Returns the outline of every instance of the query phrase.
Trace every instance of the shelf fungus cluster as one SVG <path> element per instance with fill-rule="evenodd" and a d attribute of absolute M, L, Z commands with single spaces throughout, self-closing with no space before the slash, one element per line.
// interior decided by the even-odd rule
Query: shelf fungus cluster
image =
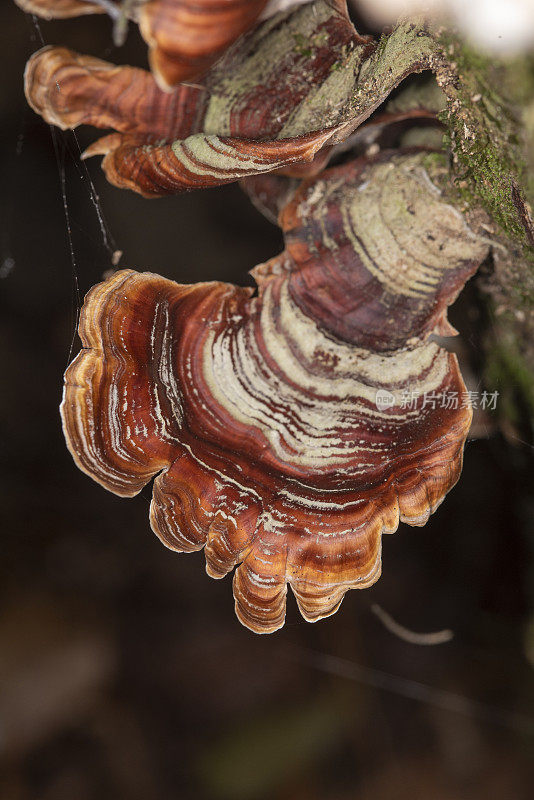
<path fill-rule="evenodd" d="M 26 69 L 26 95 L 31 106 L 48 122 L 64 129 L 86 124 L 115 131 L 90 145 L 85 155 L 104 155 L 103 167 L 110 182 L 151 197 L 197 188 L 205 188 L 278 169 L 303 174 L 303 164 L 311 175 L 325 165 L 331 147 L 347 138 L 408 74 L 428 68 L 432 57 L 423 39 L 410 32 L 418 47 L 396 57 L 403 46 L 392 36 L 381 49 L 371 37 L 358 35 L 348 17 L 344 0 L 317 0 L 275 14 L 263 21 L 232 45 L 197 85 L 181 84 L 172 92 L 163 91 L 152 73 L 136 68 L 116 65 L 60 47 L 44 47 L 31 58 Z M 142 6 L 146 11 L 157 4 L 155 0 Z"/>
<path fill-rule="evenodd" d="M 122 270 L 93 289 L 86 298 L 79 327 L 84 348 L 67 370 L 62 415 L 68 445 L 78 465 L 104 487 L 122 496 L 133 496 L 155 476 L 150 516 L 152 528 L 167 547 L 184 552 L 204 548 L 208 574 L 219 579 L 235 566 L 234 593 L 239 620 L 256 632 L 271 632 L 283 626 L 288 583 L 306 620 L 314 621 L 336 612 L 347 589 L 369 587 L 380 575 L 382 534 L 396 530 L 400 520 L 422 526 L 458 478 L 472 410 L 462 404 L 437 402 L 435 398 L 459 396 L 465 390 L 455 357 L 434 341 L 430 334 L 450 332 L 445 311 L 489 249 L 457 209 L 445 202 L 431 177 L 435 154 L 396 151 L 351 161 L 303 182 L 279 215 L 287 246 L 282 254 L 252 271 L 258 290 L 217 282 L 180 285 L 153 274 Z"/>
<path fill-rule="evenodd" d="M 347 589 L 368 587 L 380 577 L 382 534 L 395 531 L 400 521 L 422 526 L 458 478 L 472 409 L 460 400 L 465 389 L 455 356 L 446 351 L 435 337 L 452 333 L 446 309 L 489 252 L 476 212 L 464 213 L 442 189 L 447 171 L 439 151 L 391 141 L 391 126 L 412 118 L 437 124 L 435 96 L 414 104 L 401 95 L 369 120 L 395 87 L 410 73 L 436 68 L 434 47 L 424 32 L 406 24 L 378 43 L 354 31 L 343 0 L 316 0 L 278 12 L 251 26 L 266 5 L 261 0 L 157 0 L 118 4 L 78 0 L 17 0 L 19 5 L 45 16 L 67 16 L 108 7 L 130 11 L 149 45 L 152 71 L 112 64 L 59 47 L 44 47 L 29 60 L 25 88 L 30 104 L 45 120 L 64 129 L 86 124 L 112 131 L 89 147 L 86 155 L 100 154 L 109 181 L 151 197 L 240 180 L 254 203 L 283 228 L 285 251 L 251 271 L 258 291 L 219 282 L 180 285 L 154 274 L 122 270 L 91 290 L 83 305 L 79 330 L 84 348 L 67 370 L 61 412 L 68 446 L 78 466 L 111 492 L 133 497 L 154 477 L 150 519 L 153 530 L 168 547 L 181 552 L 204 549 L 208 574 L 218 579 L 233 569 L 236 612 L 243 625 L 265 634 L 284 624 L 288 584 L 305 619 L 314 621 L 336 612 Z M 199 83 L 173 85 L 200 72 Z M 343 160 L 327 168 L 332 156 Z"/>

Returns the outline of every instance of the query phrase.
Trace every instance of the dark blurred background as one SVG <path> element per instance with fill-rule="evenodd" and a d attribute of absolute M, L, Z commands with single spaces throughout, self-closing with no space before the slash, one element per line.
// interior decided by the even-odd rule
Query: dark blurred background
<path fill-rule="evenodd" d="M 80 297 L 111 268 L 111 253 L 123 250 L 121 266 L 148 269 L 182 282 L 217 279 L 245 282 L 247 269 L 281 251 L 280 232 L 256 212 L 237 185 L 153 202 L 107 185 L 96 159 L 82 167 L 78 153 L 92 138 L 92 132 L 54 133 L 26 106 L 21 85 L 25 61 L 41 44 L 39 29 L 12 2 L 3 2 L 0 12 L 4 61 L 2 77 L 2 251 L 0 255 L 0 515 L 2 536 L 0 634 L 0 797 L 9 800 L 167 800 L 171 798 L 218 800 L 353 800 L 532 798 L 534 622 L 532 450 L 509 435 L 506 440 L 487 419 L 467 446 L 462 479 L 424 529 L 402 527 L 384 542 L 383 578 L 370 590 L 349 592 L 336 616 L 313 625 L 303 622 L 291 597 L 285 629 L 262 638 L 241 627 L 234 616 L 230 577 L 217 583 L 205 575 L 203 554 L 178 555 L 164 549 L 148 527 L 149 488 L 132 501 L 113 497 L 76 469 L 64 445 L 58 412 L 63 370 L 80 345 L 73 332 Z M 114 50 L 107 19 L 87 18 L 39 25 L 43 39 L 114 61 L 144 64 L 145 48 L 133 30 L 124 49 Z M 376 603 L 413 631 L 454 630 L 454 640 L 437 646 L 416 646 L 393 636 L 370 610 Z M 479 318 L 468 294 L 452 312 L 469 358 L 476 366 Z M 96 208 L 101 206 L 108 232 L 104 237 Z"/>

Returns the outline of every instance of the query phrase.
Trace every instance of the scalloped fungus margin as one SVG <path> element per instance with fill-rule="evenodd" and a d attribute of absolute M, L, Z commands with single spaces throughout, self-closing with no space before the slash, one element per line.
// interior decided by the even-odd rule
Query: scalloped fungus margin
<path fill-rule="evenodd" d="M 280 215 L 287 246 L 282 254 L 252 271 L 259 291 L 218 282 L 180 285 L 153 274 L 123 270 L 90 291 L 83 307 L 79 329 L 84 348 L 67 370 L 62 413 L 66 440 L 78 466 L 111 492 L 132 497 L 155 475 L 150 517 L 153 530 L 168 547 L 180 551 L 205 550 L 207 572 L 220 578 L 235 566 L 234 591 L 237 615 L 243 624 L 259 633 L 273 632 L 284 624 L 288 583 L 306 620 L 314 621 L 336 612 L 347 589 L 367 587 L 380 577 L 382 533 L 395 531 L 400 520 L 422 526 L 458 478 L 472 411 L 468 405 L 439 402 L 439 398 L 458 398 L 465 389 L 455 357 L 429 338 L 432 332 L 450 332 L 445 310 L 488 252 L 488 244 L 470 228 L 462 214 L 443 200 L 433 180 L 432 161 L 425 152 L 390 152 L 325 171 L 317 179 L 304 182 Z M 387 393 L 388 405 L 377 403 L 377 392 Z"/>

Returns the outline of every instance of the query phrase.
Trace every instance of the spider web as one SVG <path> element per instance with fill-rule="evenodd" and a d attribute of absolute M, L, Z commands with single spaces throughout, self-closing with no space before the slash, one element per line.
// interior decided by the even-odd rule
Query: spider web
<path fill-rule="evenodd" d="M 122 255 L 122 251 L 118 248 L 105 217 L 102 205 L 86 163 L 82 158 L 82 150 L 76 132 L 72 129 L 68 134 L 50 124 L 49 126 L 58 172 L 60 188 L 71 266 L 73 293 L 73 307 L 72 334 L 67 359 L 67 365 L 72 357 L 77 334 L 81 305 L 80 285 L 78 264 L 74 244 L 72 225 L 67 188 L 66 171 L 66 156 L 69 155 L 80 179 L 86 188 L 97 219 L 102 244 L 109 257 L 112 268 L 116 267 Z M 46 42 L 38 19 L 35 15 L 31 15 L 33 26 L 41 46 L 45 46 Z M 17 157 L 22 153 L 24 134 L 20 133 L 17 143 Z M 76 151 L 70 146 L 69 138 L 75 143 Z M 57 90 L 61 92 L 61 86 L 56 82 Z"/>

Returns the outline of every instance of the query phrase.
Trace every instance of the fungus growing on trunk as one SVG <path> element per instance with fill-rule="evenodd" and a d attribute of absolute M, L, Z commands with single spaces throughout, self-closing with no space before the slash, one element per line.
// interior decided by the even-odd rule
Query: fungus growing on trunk
<path fill-rule="evenodd" d="M 346 139 L 408 74 L 429 68 L 433 52 L 424 38 L 417 39 L 417 47 L 398 58 L 394 38 L 377 49 L 373 39 L 358 35 L 348 18 L 344 2 L 320 0 L 289 9 L 264 21 L 233 45 L 203 79 L 203 86 L 180 85 L 171 93 L 163 92 L 150 72 L 127 66 L 119 67 L 89 56 L 80 55 L 62 47 L 45 47 L 32 56 L 26 68 L 26 95 L 31 106 L 48 122 L 64 129 L 86 124 L 116 131 L 90 145 L 85 155 L 104 155 L 103 167 L 110 182 L 150 197 L 221 184 L 282 168 L 290 171 L 307 163 L 307 174 L 315 174 L 325 165 L 328 147 Z"/>
<path fill-rule="evenodd" d="M 83 306 L 79 330 L 84 348 L 66 371 L 62 416 L 67 443 L 79 467 L 110 491 L 132 497 L 155 476 L 150 516 L 152 529 L 169 548 L 180 551 L 205 550 L 207 572 L 218 579 L 238 565 L 234 578 L 235 611 L 243 624 L 257 632 L 268 633 L 283 626 L 288 583 L 306 620 L 315 621 L 336 612 L 347 589 L 371 586 L 381 574 L 381 534 L 395 531 L 400 520 L 422 526 L 459 477 L 471 412 L 456 359 L 429 336 L 433 333 L 451 333 L 445 311 L 488 252 L 488 245 L 459 210 L 444 200 L 436 183 L 443 170 L 435 153 L 392 151 L 332 168 L 301 185 L 279 215 L 287 246 L 282 254 L 252 271 L 259 292 L 218 282 L 180 285 L 153 274 L 122 270 L 90 291 Z"/>
<path fill-rule="evenodd" d="M 63 129 L 88 124 L 117 131 L 99 140 L 86 151 L 86 155 L 105 155 L 103 167 L 109 180 L 117 186 L 130 188 L 148 197 L 226 183 L 250 174 L 268 171 L 299 161 L 310 161 L 341 127 L 339 119 L 328 120 L 323 103 L 318 103 L 317 93 L 326 90 L 343 107 L 354 89 L 354 73 L 375 47 L 368 37 L 359 37 L 348 19 L 345 8 L 326 0 L 295 8 L 268 19 L 241 39 L 205 77 L 203 86 L 179 85 L 173 93 L 162 92 L 151 73 L 133 67 L 117 67 L 95 58 L 80 55 L 62 47 L 44 47 L 28 61 L 25 80 L 27 101 L 46 121 Z M 348 74 L 338 73 L 341 64 Z M 350 84 L 344 79 L 351 72 Z"/>

